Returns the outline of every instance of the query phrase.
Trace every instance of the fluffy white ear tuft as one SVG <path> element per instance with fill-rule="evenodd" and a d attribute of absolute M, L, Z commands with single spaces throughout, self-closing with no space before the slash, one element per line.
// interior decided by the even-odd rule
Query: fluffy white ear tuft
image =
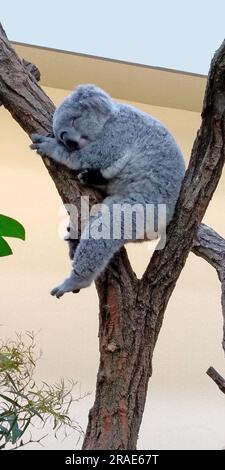
<path fill-rule="evenodd" d="M 75 90 L 74 97 L 79 103 L 82 106 L 87 109 L 90 108 L 94 109 L 99 112 L 106 115 L 112 112 L 114 107 L 114 103 L 110 96 L 106 92 L 100 88 L 92 84 L 78 85 Z"/>

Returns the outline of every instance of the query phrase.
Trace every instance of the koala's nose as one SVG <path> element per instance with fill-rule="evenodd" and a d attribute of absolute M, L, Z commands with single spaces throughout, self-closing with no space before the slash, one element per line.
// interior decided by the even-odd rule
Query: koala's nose
<path fill-rule="evenodd" d="M 60 134 L 60 138 L 61 140 L 68 149 L 69 150 L 78 150 L 79 148 L 78 142 L 74 140 L 73 140 L 69 137 L 67 132 L 65 131 L 64 131 Z"/>
<path fill-rule="evenodd" d="M 79 148 L 78 142 L 74 141 L 70 139 L 64 139 L 65 145 L 68 149 L 69 150 L 73 151 L 74 150 L 78 150 Z"/>

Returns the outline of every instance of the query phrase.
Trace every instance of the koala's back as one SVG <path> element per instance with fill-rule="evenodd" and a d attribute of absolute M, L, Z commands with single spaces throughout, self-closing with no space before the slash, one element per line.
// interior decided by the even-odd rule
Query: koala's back
<path fill-rule="evenodd" d="M 185 166 L 182 154 L 174 138 L 164 126 L 158 121 L 149 115 L 138 110 L 128 105 L 118 104 L 116 118 L 114 122 L 113 134 L 112 139 L 119 139 L 122 148 L 128 154 L 128 158 L 123 168 L 118 174 L 109 184 L 107 190 L 108 194 L 115 194 L 129 192 L 137 192 L 150 194 L 153 203 L 164 203 L 174 205 L 178 196 L 185 171 Z"/>

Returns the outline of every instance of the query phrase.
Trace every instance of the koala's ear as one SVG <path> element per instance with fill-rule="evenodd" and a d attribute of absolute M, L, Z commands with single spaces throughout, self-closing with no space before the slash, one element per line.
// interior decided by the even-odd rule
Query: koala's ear
<path fill-rule="evenodd" d="M 112 113 L 113 109 L 113 102 L 106 95 L 106 97 L 97 93 L 85 99 L 80 100 L 80 103 L 83 108 L 91 111 L 92 110 L 105 115 Z"/>
<path fill-rule="evenodd" d="M 75 90 L 76 95 L 78 99 L 80 105 L 85 109 L 92 109 L 105 115 L 109 114 L 113 111 L 114 105 L 113 101 L 107 93 L 103 90 L 94 85 L 79 85 Z"/>

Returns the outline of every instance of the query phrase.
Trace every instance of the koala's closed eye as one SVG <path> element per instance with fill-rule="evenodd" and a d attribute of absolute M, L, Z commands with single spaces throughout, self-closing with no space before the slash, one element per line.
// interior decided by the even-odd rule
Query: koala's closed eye
<path fill-rule="evenodd" d="M 71 126 L 74 126 L 76 122 L 79 118 L 81 116 L 76 116 L 72 118 L 70 122 Z"/>

